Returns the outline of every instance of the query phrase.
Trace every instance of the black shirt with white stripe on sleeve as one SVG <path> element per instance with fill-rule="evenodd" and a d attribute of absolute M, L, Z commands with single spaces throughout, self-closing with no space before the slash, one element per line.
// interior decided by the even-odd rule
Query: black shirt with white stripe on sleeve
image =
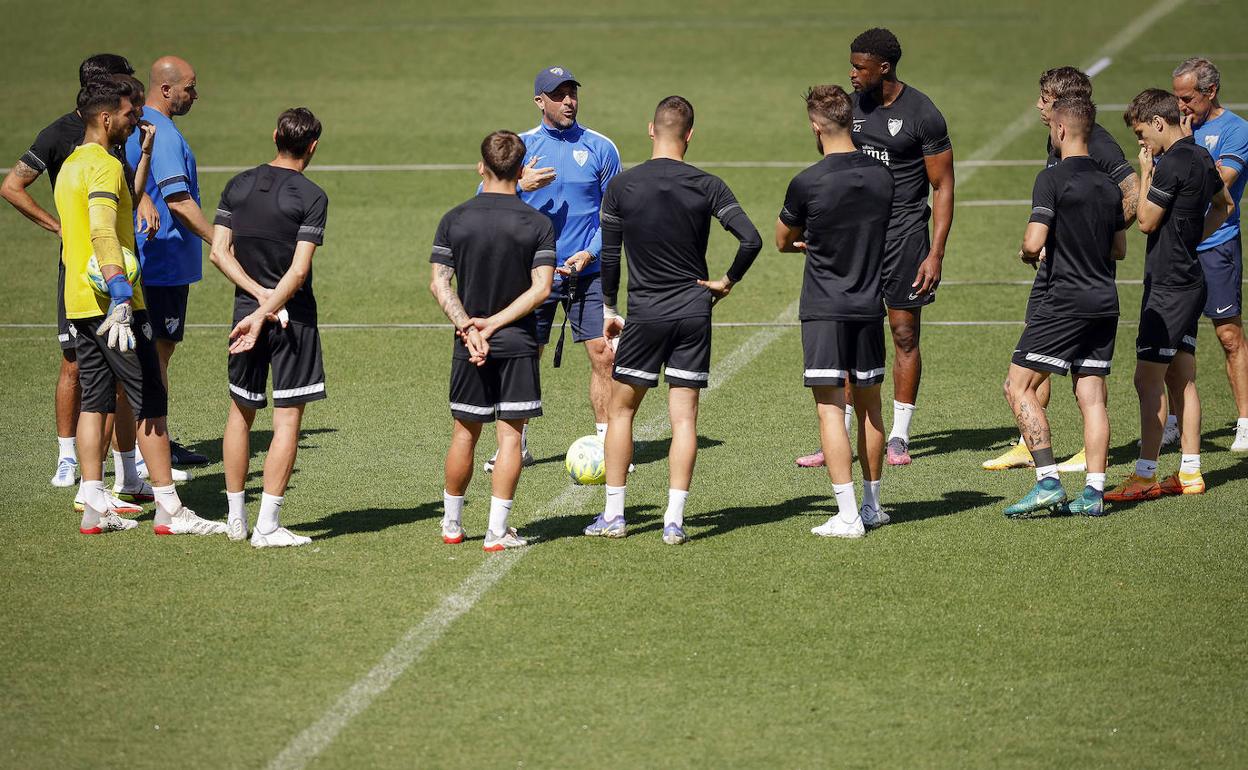
<path fill-rule="evenodd" d="M 1165 210 L 1160 226 L 1148 235 L 1145 268 L 1145 280 L 1148 285 L 1187 288 L 1203 285 L 1204 275 L 1197 256 L 1197 247 L 1202 239 L 1205 216 L 1212 198 L 1224 184 L 1209 153 L 1189 136 L 1174 143 L 1157 161 L 1150 188 L 1146 191 L 1147 199 Z"/>
<path fill-rule="evenodd" d="M 248 276 L 264 287 L 273 289 L 290 268 L 298 243 L 304 241 L 320 246 L 323 242 L 328 202 L 326 192 L 298 171 L 265 164 L 240 173 L 228 182 L 222 193 L 213 223 L 232 229 L 235 256 Z M 311 325 L 317 323 L 317 305 L 313 290 L 313 277 L 311 269 L 306 279 L 285 306 L 291 322 Z M 240 288 L 235 288 L 235 318 L 255 312 L 259 305 L 256 299 Z"/>

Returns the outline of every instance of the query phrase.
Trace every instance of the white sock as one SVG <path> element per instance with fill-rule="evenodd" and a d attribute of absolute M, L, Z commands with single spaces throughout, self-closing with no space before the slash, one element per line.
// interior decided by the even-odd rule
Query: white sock
<path fill-rule="evenodd" d="M 1200 472 L 1201 467 L 1200 454 L 1182 454 L 1181 459 L 1180 472 L 1188 474 Z"/>
<path fill-rule="evenodd" d="M 126 452 L 113 450 L 114 472 L 117 482 L 122 489 L 132 490 L 139 486 L 140 479 L 138 474 L 135 457 L 135 449 Z"/>
<path fill-rule="evenodd" d="M 864 481 L 863 486 L 863 498 L 862 507 L 880 510 L 880 502 L 881 480 L 874 481 Z"/>
<path fill-rule="evenodd" d="M 893 419 L 893 423 L 889 437 L 889 439 L 896 438 L 901 438 L 908 442 L 910 437 L 910 423 L 915 409 L 915 405 L 902 403 L 894 400 Z"/>
<path fill-rule="evenodd" d="M 832 484 L 838 507 L 837 517 L 844 522 L 849 523 L 859 519 L 859 511 L 855 497 L 854 484 L 850 482 L 845 484 Z"/>
<path fill-rule="evenodd" d="M 461 523 L 464 503 L 464 496 L 455 496 L 444 490 L 444 512 L 443 523 Z"/>
<path fill-rule="evenodd" d="M 673 524 L 683 527 L 683 515 L 685 506 L 689 492 L 687 490 L 669 489 L 668 503 L 667 508 L 664 514 L 664 527 Z"/>
<path fill-rule="evenodd" d="M 1151 479 L 1155 476 L 1157 467 L 1157 461 L 1153 460 L 1146 460 L 1141 458 L 1136 460 L 1135 474 L 1142 478 Z"/>
<path fill-rule="evenodd" d="M 72 436 L 70 437 L 62 437 L 58 436 L 58 459 L 70 458 L 76 460 L 76 438 Z"/>
<path fill-rule="evenodd" d="M 1022 446 L 1026 446 L 1026 441 L 1025 437 L 1021 434 L 1020 433 L 1020 437 L 1017 443 Z"/>
<path fill-rule="evenodd" d="M 522 456 L 527 450 L 527 434 L 529 426 L 527 422 L 522 426 L 521 445 L 521 450 Z"/>
<path fill-rule="evenodd" d="M 271 534 L 279 528 L 279 515 L 285 497 L 262 493 L 260 509 L 255 529 L 263 535 Z"/>
<path fill-rule="evenodd" d="M 1056 464 L 1054 464 L 1035 468 L 1037 481 L 1043 480 L 1046 478 L 1059 478 L 1060 476 Z"/>
<path fill-rule="evenodd" d="M 153 493 L 156 505 L 155 516 L 155 525 L 168 525 L 171 520 L 171 516 L 183 507 L 174 485 L 171 484 L 165 487 L 152 486 Z"/>
<path fill-rule="evenodd" d="M 226 492 L 229 520 L 239 520 L 246 521 L 245 500 L 245 490 L 236 492 Z"/>
<path fill-rule="evenodd" d="M 1177 416 L 1173 414 L 1169 414 L 1166 421 L 1165 426 L 1166 429 L 1174 429 L 1177 425 Z"/>
<path fill-rule="evenodd" d="M 855 410 L 853 405 L 847 404 L 845 408 L 845 427 L 847 433 L 851 433 L 855 421 L 854 418 Z"/>
<path fill-rule="evenodd" d="M 1086 485 L 1097 490 L 1103 492 L 1105 483 L 1106 473 L 1086 473 Z"/>
<path fill-rule="evenodd" d="M 624 518 L 624 513 L 626 486 L 622 486 L 616 487 L 608 485 L 605 487 L 606 493 L 606 500 L 604 512 L 604 520 L 611 521 Z"/>
<path fill-rule="evenodd" d="M 508 518 L 514 501 L 509 499 L 506 500 L 491 496 L 491 501 L 489 517 L 489 531 L 496 536 L 501 536 L 505 534 L 507 530 Z"/>
<path fill-rule="evenodd" d="M 93 481 L 81 480 L 80 485 L 80 495 L 84 505 L 84 511 L 80 525 L 81 529 L 89 529 L 98 526 L 101 516 L 108 513 L 109 502 L 103 481 Z"/>
<path fill-rule="evenodd" d="M 596 423 L 596 433 L 598 438 L 605 441 L 606 434 L 608 426 L 608 423 Z"/>

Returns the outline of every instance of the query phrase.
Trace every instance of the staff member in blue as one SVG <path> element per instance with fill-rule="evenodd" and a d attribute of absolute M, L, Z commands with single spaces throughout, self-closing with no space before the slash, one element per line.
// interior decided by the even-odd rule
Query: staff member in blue
<path fill-rule="evenodd" d="M 601 230 L 599 217 L 601 202 L 609 181 L 622 170 L 618 150 L 609 138 L 577 123 L 579 82 L 567 68 L 552 66 L 537 72 L 534 83 L 534 101 L 542 116 L 538 126 L 520 135 L 526 146 L 526 163 L 520 183 L 520 199 L 550 217 L 556 236 L 557 268 L 552 290 L 547 300 L 537 309 L 539 356 L 550 339 L 558 307 L 566 306 L 574 342 L 584 343 L 591 367 L 589 394 L 599 438 L 605 437 L 614 353 L 603 336 L 603 306 L 600 277 Z M 527 466 L 535 462 L 527 447 L 527 427 L 522 440 L 523 463 Z M 485 463 L 485 471 L 493 471 L 493 458 Z"/>

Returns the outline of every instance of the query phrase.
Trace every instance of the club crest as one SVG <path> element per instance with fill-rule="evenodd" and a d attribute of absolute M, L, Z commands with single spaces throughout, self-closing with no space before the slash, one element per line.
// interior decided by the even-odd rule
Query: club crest
<path fill-rule="evenodd" d="M 583 167 L 587 161 L 590 153 L 586 150 L 574 150 L 572 154 L 574 159 L 578 165 Z"/>
<path fill-rule="evenodd" d="M 903 121 L 900 119 L 893 118 L 888 120 L 887 125 L 890 135 L 895 136 L 898 134 L 902 127 Z"/>
<path fill-rule="evenodd" d="M 180 325 L 180 319 L 177 317 L 167 317 L 164 319 L 166 329 L 169 334 L 174 334 Z"/>
<path fill-rule="evenodd" d="M 153 337 L 153 332 L 151 324 L 148 322 L 144 322 L 141 330 L 145 338 L 150 341 Z"/>
<path fill-rule="evenodd" d="M 1203 140 L 1204 144 L 1209 152 L 1213 152 L 1216 148 L 1221 135 L 1206 135 Z"/>
<path fill-rule="evenodd" d="M 78 332 L 74 324 L 67 324 L 69 336 L 76 338 Z"/>

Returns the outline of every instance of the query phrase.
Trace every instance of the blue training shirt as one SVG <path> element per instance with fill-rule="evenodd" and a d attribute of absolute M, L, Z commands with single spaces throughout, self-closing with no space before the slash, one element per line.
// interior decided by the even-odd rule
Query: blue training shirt
<path fill-rule="evenodd" d="M 198 282 L 202 277 L 202 256 L 201 239 L 171 213 L 164 198 L 179 193 L 189 193 L 196 203 L 200 202 L 196 160 L 189 146 L 171 118 L 154 109 L 146 108 L 142 117 L 157 128 L 145 190 L 157 207 L 161 227 L 151 239 L 142 232 L 136 233 L 136 243 L 142 268 L 142 278 L 144 286 L 180 286 Z M 136 130 L 127 141 L 126 151 L 131 168 L 137 167 L 141 155 L 140 133 Z"/>
<path fill-rule="evenodd" d="M 1198 245 L 1198 250 L 1206 250 L 1231 240 L 1240 234 L 1240 202 L 1248 178 L 1243 171 L 1248 158 L 1248 122 L 1229 110 L 1224 109 L 1221 115 L 1193 129 L 1194 140 L 1208 151 L 1218 166 L 1235 170 L 1239 174 L 1229 191 L 1236 206 L 1230 217 L 1207 239 Z"/>
<path fill-rule="evenodd" d="M 521 199 L 550 218 L 555 230 L 557 261 L 559 265 L 579 251 L 589 251 L 593 258 L 581 274 L 595 274 L 600 271 L 601 237 L 599 214 L 602 199 L 610 180 L 621 171 L 620 156 L 614 143 L 604 135 L 575 123 L 567 129 L 561 130 L 549 127 L 543 122 L 533 129 L 520 135 L 527 148 L 526 164 L 535 156 L 540 156 L 537 167 L 554 167 L 557 178 L 549 185 L 536 191 L 519 193 Z"/>

